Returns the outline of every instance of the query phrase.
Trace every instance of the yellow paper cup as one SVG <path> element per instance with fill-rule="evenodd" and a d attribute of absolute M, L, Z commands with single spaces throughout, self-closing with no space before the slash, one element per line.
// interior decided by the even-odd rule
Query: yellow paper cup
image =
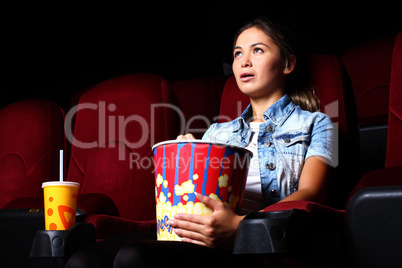
<path fill-rule="evenodd" d="M 42 185 L 44 192 L 45 223 L 45 230 L 67 230 L 75 224 L 76 210 L 77 205 L 78 191 L 80 184 L 76 182 L 60 181 L 52 181 L 48 182 L 44 182 Z"/>

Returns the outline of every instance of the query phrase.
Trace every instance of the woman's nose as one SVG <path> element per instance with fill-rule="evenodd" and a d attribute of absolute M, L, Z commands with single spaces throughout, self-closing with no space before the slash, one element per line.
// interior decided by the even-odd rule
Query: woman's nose
<path fill-rule="evenodd" d="M 247 67 L 251 67 L 252 65 L 252 64 L 248 56 L 243 56 L 241 63 L 241 67 L 243 68 Z"/>

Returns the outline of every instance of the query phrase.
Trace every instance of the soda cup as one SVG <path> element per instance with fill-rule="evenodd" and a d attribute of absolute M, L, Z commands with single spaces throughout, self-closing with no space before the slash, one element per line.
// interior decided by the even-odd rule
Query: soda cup
<path fill-rule="evenodd" d="M 77 205 L 78 191 L 80 184 L 76 182 L 64 181 L 51 181 L 49 182 L 45 182 L 41 185 L 44 191 L 45 225 L 45 230 L 67 230 L 72 227 L 75 223 L 76 211 Z"/>

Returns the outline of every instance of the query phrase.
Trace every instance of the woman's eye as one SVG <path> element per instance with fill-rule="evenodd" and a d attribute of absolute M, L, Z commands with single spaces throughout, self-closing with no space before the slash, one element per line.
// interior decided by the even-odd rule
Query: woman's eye
<path fill-rule="evenodd" d="M 254 48 L 253 53 L 257 54 L 265 52 L 260 48 Z"/>
<path fill-rule="evenodd" d="M 234 51 L 234 58 L 236 58 L 240 56 L 241 56 L 241 52 L 240 51 L 236 51 L 235 53 Z"/>

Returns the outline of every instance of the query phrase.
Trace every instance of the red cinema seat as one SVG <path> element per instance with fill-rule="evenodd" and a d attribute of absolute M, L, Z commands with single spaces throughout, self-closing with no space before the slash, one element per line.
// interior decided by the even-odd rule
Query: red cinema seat
<path fill-rule="evenodd" d="M 186 133 L 192 133 L 196 138 L 200 139 L 212 123 L 216 122 L 218 117 L 222 91 L 226 81 L 227 77 L 223 76 L 214 77 L 195 79 L 182 80 L 172 83 L 172 87 L 177 97 L 179 107 L 182 114 L 183 126 L 185 128 L 181 134 Z"/>
<path fill-rule="evenodd" d="M 384 167 L 387 139 L 388 112 L 389 108 L 388 102 L 389 98 L 391 65 L 394 37 L 389 37 L 364 43 L 354 47 L 345 52 L 342 57 L 342 61 L 350 77 L 352 83 L 356 101 L 357 112 L 360 129 L 360 135 L 362 162 L 362 170 L 363 174 L 376 169 Z"/>
<path fill-rule="evenodd" d="M 399 135 L 402 133 L 402 32 L 400 32 L 397 37 L 394 45 L 392 65 L 391 72 L 390 95 L 389 104 L 388 135 L 387 152 L 386 156 L 385 167 L 402 166 L 402 157 L 400 152 L 402 151 L 402 143 Z"/>
<path fill-rule="evenodd" d="M 64 114 L 57 104 L 51 101 L 43 99 L 33 99 L 31 100 L 24 100 L 13 103 L 0 110 L 0 208 L 6 207 L 10 208 L 19 207 L 11 204 L 15 202 L 20 203 L 25 203 L 25 198 L 38 198 L 43 207 L 42 182 L 50 180 L 58 180 L 59 176 L 59 150 L 64 149 L 65 145 L 64 132 Z M 25 206 L 30 206 L 29 201 Z"/>
<path fill-rule="evenodd" d="M 355 187 L 354 192 L 360 189 L 371 186 L 396 185 L 402 185 L 402 156 L 400 152 L 402 151 L 402 142 L 400 138 L 400 133 L 402 133 L 402 52 L 402 32 L 400 32 L 396 38 L 393 50 L 393 54 L 390 83 L 389 104 L 388 134 L 387 139 L 387 144 L 385 164 L 385 168 L 375 170 L 364 175 L 363 177 Z"/>
<path fill-rule="evenodd" d="M 67 180 L 79 182 L 81 186 L 78 205 L 88 214 L 83 221 L 92 223 L 96 226 L 97 239 L 104 238 L 121 233 L 136 231 L 143 226 L 147 231 L 155 227 L 155 198 L 152 147 L 155 143 L 176 138 L 179 129 L 176 111 L 171 107 L 175 105 L 174 94 L 166 80 L 159 76 L 145 73 L 140 73 L 120 76 L 105 81 L 90 88 L 81 96 L 76 110 L 69 111 L 75 115 L 74 139 L 69 132 L 67 136 L 72 143 L 71 154 Z M 114 213 L 107 199 L 111 199 L 119 212 Z M 67 113 L 66 122 L 72 121 L 72 116 Z"/>
<path fill-rule="evenodd" d="M 393 52 L 390 83 L 389 106 L 388 132 L 385 168 L 375 170 L 364 175 L 355 188 L 354 193 L 349 202 L 347 212 L 347 224 L 348 238 L 352 265 L 355 267 L 399 267 L 402 261 L 402 246 L 400 242 L 402 238 L 401 226 L 402 222 L 402 157 L 400 153 L 402 149 L 402 143 L 400 136 L 402 128 L 402 31 L 396 36 Z"/>
<path fill-rule="evenodd" d="M 390 73 L 391 69 L 392 53 L 394 38 L 385 38 L 368 42 L 354 47 L 345 52 L 342 56 L 342 62 L 350 76 L 357 105 L 357 110 L 359 125 L 363 126 L 379 124 L 386 124 L 388 117 L 388 101 L 390 82 Z"/>
<path fill-rule="evenodd" d="M 241 92 L 237 85 L 236 81 L 234 76 L 231 76 L 226 82 L 222 95 L 220 107 L 219 118 L 219 123 L 225 122 L 229 122 L 237 118 L 244 110 L 250 102 L 249 97 Z"/>

